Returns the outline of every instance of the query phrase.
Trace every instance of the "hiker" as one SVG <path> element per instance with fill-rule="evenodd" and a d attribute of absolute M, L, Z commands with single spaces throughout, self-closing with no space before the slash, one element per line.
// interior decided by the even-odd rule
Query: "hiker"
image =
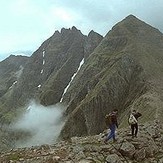
<path fill-rule="evenodd" d="M 116 140 L 115 138 L 115 134 L 116 126 L 118 129 L 117 116 L 118 110 L 116 109 L 115 108 L 112 112 L 107 115 L 106 115 L 105 119 L 107 120 L 106 123 L 106 124 L 109 128 L 110 130 L 110 134 L 109 132 L 106 138 L 105 137 L 104 143 L 106 143 L 109 139 L 113 138 L 113 142 L 117 141 Z"/>
<path fill-rule="evenodd" d="M 132 138 L 137 137 L 138 129 L 138 119 L 141 115 L 142 117 L 142 114 L 138 112 L 135 111 L 137 110 L 133 110 L 130 115 L 129 118 L 129 123 L 131 126 L 131 128 Z"/>

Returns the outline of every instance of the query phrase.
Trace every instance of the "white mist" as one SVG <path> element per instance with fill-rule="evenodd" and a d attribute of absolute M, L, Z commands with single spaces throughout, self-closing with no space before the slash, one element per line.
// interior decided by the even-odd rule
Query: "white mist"
<path fill-rule="evenodd" d="M 53 106 L 45 107 L 33 101 L 34 102 L 31 102 L 28 108 L 22 117 L 14 124 L 13 128 L 16 129 L 26 131 L 31 133 L 32 137 L 27 140 L 23 141 L 25 142 L 20 141 L 16 143 L 16 146 L 19 147 L 27 147 L 45 144 L 54 144 L 60 132 L 63 125 L 63 122 L 61 121 L 62 113 L 64 109 L 62 106 L 58 105 Z"/>

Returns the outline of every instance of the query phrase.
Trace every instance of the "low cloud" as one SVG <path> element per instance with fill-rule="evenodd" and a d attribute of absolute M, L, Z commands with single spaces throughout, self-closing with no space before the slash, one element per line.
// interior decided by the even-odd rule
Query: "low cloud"
<path fill-rule="evenodd" d="M 45 144 L 51 144 L 55 143 L 58 136 L 64 123 L 61 121 L 62 113 L 64 109 L 63 107 L 58 105 L 47 107 L 45 107 L 33 101 L 30 104 L 23 116 L 13 125 L 13 129 L 19 131 L 30 133 L 31 136 L 26 140 L 22 141 L 23 140 L 18 140 L 20 141 L 16 142 L 16 147 L 27 147 Z"/>

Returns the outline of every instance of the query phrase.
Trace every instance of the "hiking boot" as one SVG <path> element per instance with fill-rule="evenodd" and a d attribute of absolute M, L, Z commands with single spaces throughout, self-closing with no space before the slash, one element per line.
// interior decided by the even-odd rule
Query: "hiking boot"
<path fill-rule="evenodd" d="M 115 140 L 114 138 L 113 143 L 117 142 L 116 138 Z"/>
<path fill-rule="evenodd" d="M 114 142 L 118 141 L 117 140 L 114 136 L 113 141 Z"/>

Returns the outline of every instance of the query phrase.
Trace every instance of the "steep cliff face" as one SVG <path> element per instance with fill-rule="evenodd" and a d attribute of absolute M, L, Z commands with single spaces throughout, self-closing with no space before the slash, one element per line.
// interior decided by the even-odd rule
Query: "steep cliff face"
<path fill-rule="evenodd" d="M 163 57 L 163 34 L 156 29 L 138 19 L 134 16 L 130 15 L 113 27 L 101 42 L 99 45 L 88 58 L 86 63 L 84 64 L 65 95 L 63 101 L 68 107 L 66 111 L 67 120 L 62 130 L 60 137 L 65 139 L 74 136 L 89 135 L 96 134 L 102 131 L 105 128 L 104 119 L 105 114 L 115 108 L 119 110 L 119 118 L 122 126 L 125 126 L 130 109 L 133 108 L 142 112 L 143 116 L 142 121 L 149 121 L 156 118 L 161 119 L 161 115 L 163 111 L 161 107 L 163 103 L 162 94 L 163 96 L 162 87 L 163 89 L 162 80 L 163 73 L 162 71 L 163 67 L 162 63 Z"/>

